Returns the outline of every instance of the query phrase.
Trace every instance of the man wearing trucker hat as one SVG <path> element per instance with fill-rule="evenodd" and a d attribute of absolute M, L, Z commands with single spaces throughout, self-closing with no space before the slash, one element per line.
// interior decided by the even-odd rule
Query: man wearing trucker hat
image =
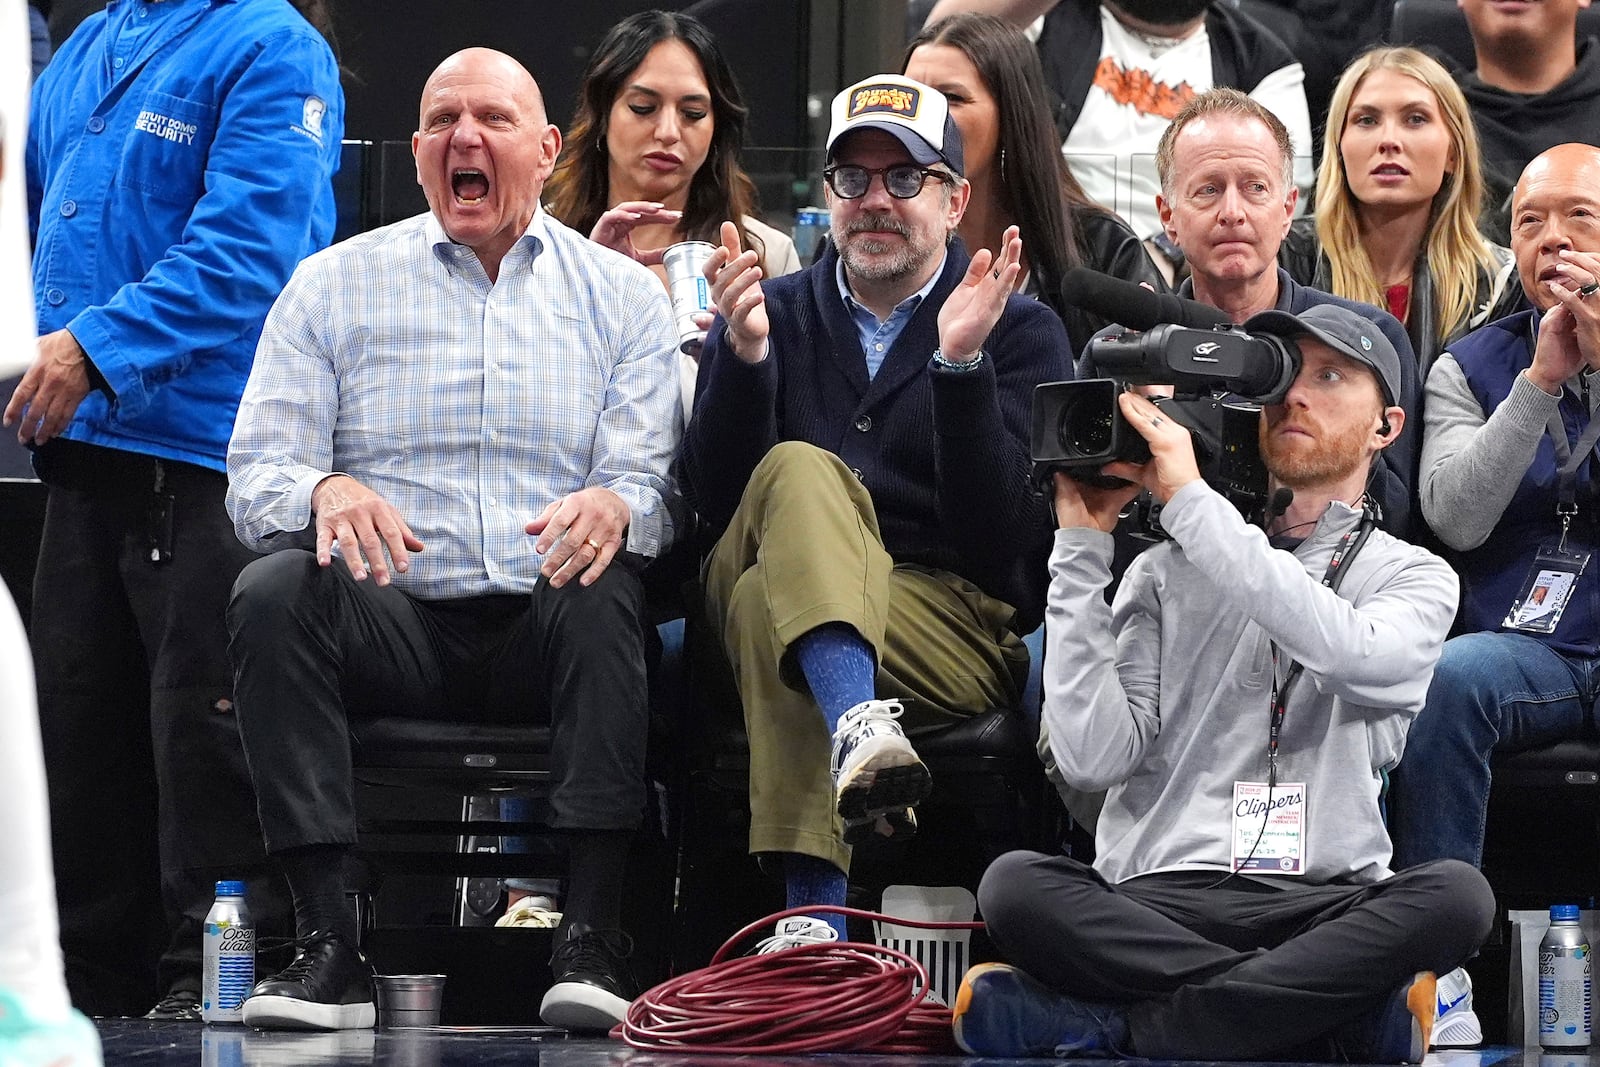
<path fill-rule="evenodd" d="M 1022 639 L 1041 619 L 1049 509 L 1029 490 L 1031 397 L 1035 385 L 1071 376 L 1067 336 L 1058 318 L 1041 304 L 1013 293 L 1021 270 L 1021 242 L 1013 228 L 1001 249 L 968 253 L 954 233 L 969 199 L 960 134 L 941 93 L 909 78 L 879 74 L 842 91 L 833 102 L 826 168 L 832 239 L 818 262 L 802 273 L 766 281 L 730 225 L 705 270 L 719 315 L 708 333 L 684 456 L 685 493 L 720 538 L 706 568 L 706 606 L 734 671 L 751 743 L 751 850 L 782 866 L 791 906 L 843 903 L 851 844 L 914 832 L 913 808 L 930 790 L 929 774 L 905 734 L 953 724 L 977 711 L 1016 705 L 1028 663 Z M 812 939 L 834 936 L 821 922 L 800 922 Z"/>
<path fill-rule="evenodd" d="M 1108 1055 L 1171 1059 L 1273 1059 L 1419 1062 L 1429 1043 L 1435 1015 L 1435 976 L 1460 964 L 1487 936 L 1494 913 L 1493 896 L 1479 871 L 1451 859 L 1390 873 L 1391 846 L 1378 804 L 1383 774 L 1397 763 L 1455 611 L 1457 579 L 1443 561 L 1378 529 L 1366 492 L 1378 455 L 1402 430 L 1400 356 L 1372 321 L 1347 308 L 1321 304 L 1298 314 L 1268 309 L 1245 320 L 1243 329 L 1288 340 L 1301 363 L 1285 399 L 1262 409 L 1259 438 L 1273 500 L 1264 529 L 1252 525 L 1198 474 L 1189 432 L 1142 396 L 1122 394 L 1120 412 L 1149 443 L 1151 460 L 1104 467 L 1131 484 L 1106 491 L 1057 475 L 1043 708 L 1055 761 L 1073 788 L 1106 791 L 1093 868 L 1067 857 L 1013 851 L 985 873 L 978 896 L 989 934 L 1008 961 L 970 970 L 954 1005 L 956 1040 L 983 1055 Z M 1160 520 L 1172 538 L 1137 557 L 1108 606 L 1112 528 L 1122 507 L 1142 487 L 1164 505 Z"/>

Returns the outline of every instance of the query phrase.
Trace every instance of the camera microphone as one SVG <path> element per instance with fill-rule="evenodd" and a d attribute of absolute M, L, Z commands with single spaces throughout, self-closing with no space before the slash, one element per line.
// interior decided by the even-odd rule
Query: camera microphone
<path fill-rule="evenodd" d="M 1288 487 L 1280 487 L 1272 495 L 1266 509 L 1266 518 L 1269 522 L 1285 513 L 1292 503 L 1294 496 L 1293 490 Z"/>
<path fill-rule="evenodd" d="M 1232 320 L 1218 308 L 1172 294 L 1159 294 L 1134 283 L 1086 268 L 1074 268 L 1063 274 L 1062 293 L 1067 301 L 1130 329 L 1145 330 L 1168 323 L 1199 329 L 1234 326 Z"/>

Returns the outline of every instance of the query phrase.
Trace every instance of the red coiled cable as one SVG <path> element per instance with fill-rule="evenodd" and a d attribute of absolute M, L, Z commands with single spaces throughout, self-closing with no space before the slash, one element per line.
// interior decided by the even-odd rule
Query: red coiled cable
<path fill-rule="evenodd" d="M 812 906 L 788 909 L 747 925 L 721 946 L 707 967 L 670 979 L 638 997 L 613 1033 L 637 1048 L 732 1054 L 775 1054 L 863 1050 L 892 1053 L 958 1054 L 952 1035 L 950 1008 L 925 1004 L 928 976 L 919 961 L 897 950 L 853 942 L 823 942 L 756 956 L 732 956 L 737 947 L 754 934 L 765 932 L 787 917 L 827 912 L 924 929 L 982 929 L 984 924 L 916 921 L 847 907 Z"/>

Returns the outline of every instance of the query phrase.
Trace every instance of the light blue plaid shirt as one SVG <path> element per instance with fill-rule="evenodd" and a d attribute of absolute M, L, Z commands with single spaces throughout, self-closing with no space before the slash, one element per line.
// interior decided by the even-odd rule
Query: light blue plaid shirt
<path fill-rule="evenodd" d="M 229 448 L 227 506 L 241 541 L 260 551 L 309 543 L 312 489 L 332 472 L 348 473 L 392 503 L 427 547 L 394 582 L 411 595 L 431 599 L 530 591 L 542 562 L 523 526 L 555 498 L 591 485 L 614 489 L 632 509 L 627 548 L 647 556 L 658 556 L 673 540 L 669 470 L 683 430 L 674 326 L 666 291 L 649 270 L 567 228 L 540 209 L 504 261 L 493 285 L 470 248 L 450 242 L 431 212 L 358 236 L 303 261 L 267 318 Z"/>

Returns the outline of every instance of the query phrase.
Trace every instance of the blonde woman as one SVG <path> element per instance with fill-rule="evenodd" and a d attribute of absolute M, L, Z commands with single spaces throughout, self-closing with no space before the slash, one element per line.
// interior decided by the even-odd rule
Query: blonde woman
<path fill-rule="evenodd" d="M 1507 248 L 1489 243 L 1478 230 L 1484 188 L 1477 137 L 1465 100 L 1450 75 L 1436 60 L 1413 48 L 1381 47 L 1360 55 L 1341 76 L 1332 98 L 1312 217 L 1296 221 L 1280 253 L 1280 262 L 1297 281 L 1390 310 L 1406 327 L 1423 376 L 1446 343 L 1487 322 L 1521 308 L 1523 300 Z"/>

